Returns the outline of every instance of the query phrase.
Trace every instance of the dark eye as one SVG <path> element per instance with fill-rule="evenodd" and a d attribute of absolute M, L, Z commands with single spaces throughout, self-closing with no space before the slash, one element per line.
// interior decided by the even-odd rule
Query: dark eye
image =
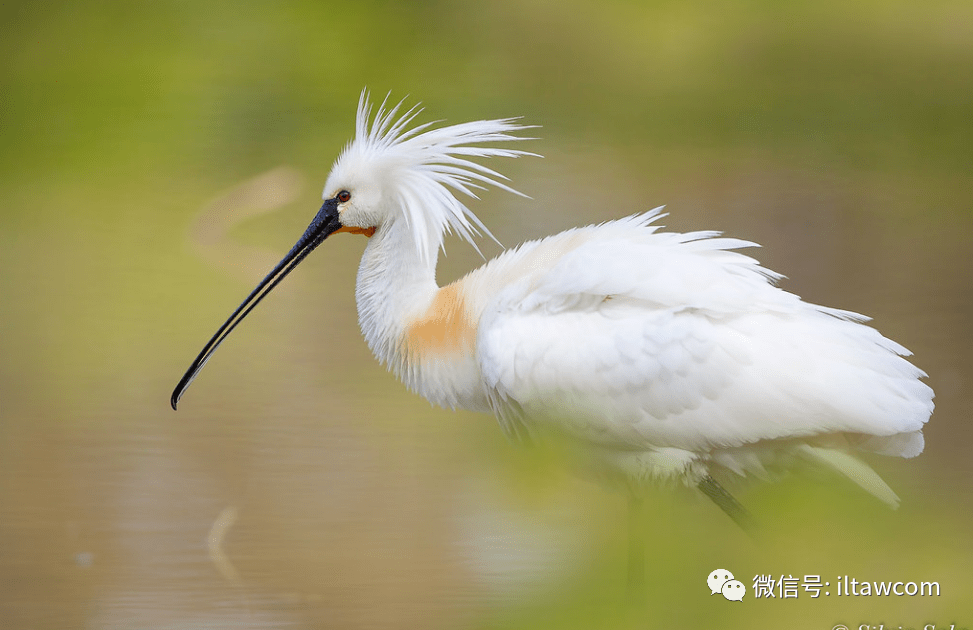
<path fill-rule="evenodd" d="M 348 202 L 351 198 L 351 193 L 346 190 L 341 190 L 336 196 L 337 200 L 342 203 Z"/>

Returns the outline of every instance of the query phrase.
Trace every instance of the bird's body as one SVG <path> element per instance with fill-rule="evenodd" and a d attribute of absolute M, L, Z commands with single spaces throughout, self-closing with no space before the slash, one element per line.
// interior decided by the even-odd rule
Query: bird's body
<path fill-rule="evenodd" d="M 715 467 L 761 475 L 766 464 L 813 446 L 832 451 L 860 448 L 909 458 L 922 451 L 921 429 L 931 410 L 930 390 L 917 379 L 922 373 L 900 356 L 908 351 L 864 324 L 860 315 L 808 304 L 770 283 L 775 275 L 733 249 L 752 244 L 707 233 L 658 233 L 655 212 L 560 233 L 510 250 L 442 289 L 434 281 L 435 261 L 423 265 L 407 242 L 409 232 L 392 230 L 371 237 L 360 265 L 357 294 L 360 323 L 370 349 L 413 391 L 437 405 L 494 413 L 508 434 L 518 436 L 554 431 L 588 443 L 603 463 L 637 480 L 678 477 L 695 485 Z"/>
<path fill-rule="evenodd" d="M 504 187 L 499 174 L 467 159 L 472 156 L 516 156 L 520 151 L 480 147 L 479 143 L 517 140 L 512 120 L 485 121 L 449 127 L 405 129 L 415 114 L 411 110 L 399 120 L 381 108 L 373 120 L 365 97 L 359 105 L 357 135 L 334 166 L 324 190 L 325 204 L 303 238 L 212 339 L 173 394 L 173 405 L 226 335 L 273 286 L 329 234 L 344 231 L 369 236 L 360 265 L 356 291 L 360 325 L 368 346 L 410 389 L 437 405 L 493 413 L 509 436 L 522 437 L 556 433 L 584 446 L 598 464 L 636 484 L 655 479 L 678 479 L 705 489 L 717 472 L 764 476 L 766 466 L 797 454 L 833 467 L 891 506 L 899 501 L 890 488 L 852 453 L 861 450 L 911 458 L 923 450 L 922 428 L 932 412 L 932 390 L 920 380 L 925 374 L 903 358 L 909 351 L 865 324 L 861 315 L 809 304 L 774 285 L 778 276 L 736 250 L 754 244 L 703 231 L 684 234 L 659 231 L 659 210 L 597 225 L 575 229 L 511 249 L 451 284 L 439 288 L 434 277 L 443 234 L 451 228 L 469 241 L 480 223 L 447 188 L 469 194 L 478 183 Z"/>

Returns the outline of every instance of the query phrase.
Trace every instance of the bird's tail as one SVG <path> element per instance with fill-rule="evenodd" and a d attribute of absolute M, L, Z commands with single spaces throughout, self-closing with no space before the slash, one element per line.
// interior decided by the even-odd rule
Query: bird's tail
<path fill-rule="evenodd" d="M 840 450 L 806 445 L 800 445 L 798 451 L 813 461 L 826 465 L 849 479 L 878 499 L 894 509 L 898 508 L 900 501 L 899 497 L 875 471 L 865 463 L 846 452 Z"/>

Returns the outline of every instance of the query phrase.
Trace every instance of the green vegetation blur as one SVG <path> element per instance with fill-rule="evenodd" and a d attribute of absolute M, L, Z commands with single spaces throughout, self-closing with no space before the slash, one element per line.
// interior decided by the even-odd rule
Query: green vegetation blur
<path fill-rule="evenodd" d="M 973 626 L 973 486 L 970 460 L 973 366 L 973 6 L 967 1 L 766 2 L 517 1 L 171 2 L 7 2 L 0 8 L 0 584 L 0 627 L 181 627 L 782 628 Z M 753 255 L 790 278 L 783 285 L 811 301 L 870 314 L 879 330 L 910 348 L 938 394 L 924 454 L 915 460 L 868 459 L 904 500 L 894 513 L 845 481 L 801 467 L 773 484 L 741 484 L 732 490 L 765 525 L 751 540 L 703 498 L 681 487 L 649 490 L 645 523 L 648 571 L 644 602 L 632 604 L 625 592 L 625 497 L 566 473 L 555 456 L 508 445 L 490 417 L 431 408 L 378 367 L 357 332 L 353 280 L 363 241 L 351 236 L 329 240 L 225 343 L 174 414 L 168 393 L 203 344 L 261 276 L 299 236 L 320 203 L 319 188 L 352 131 L 360 91 L 426 106 L 421 120 L 462 120 L 514 116 L 539 127 L 527 148 L 546 156 L 493 164 L 532 200 L 490 190 L 469 205 L 505 244 L 668 204 L 672 229 L 718 229 L 765 245 Z M 752 580 L 757 575 L 940 582 L 939 597 L 754 598 Z M 727 568 L 748 588 L 742 603 L 710 595 L 706 575 Z M 440 280 L 459 276 L 481 260 L 458 241 L 449 240 Z M 216 560 L 212 524 L 229 505 L 240 514 L 220 541 L 234 574 Z"/>

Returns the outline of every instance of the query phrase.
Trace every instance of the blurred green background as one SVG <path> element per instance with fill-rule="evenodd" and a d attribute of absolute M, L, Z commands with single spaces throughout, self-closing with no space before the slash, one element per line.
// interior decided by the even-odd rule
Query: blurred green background
<path fill-rule="evenodd" d="M 0 541 L 0 626 L 7 628 L 784 628 L 973 626 L 973 465 L 970 460 L 973 366 L 973 5 L 968 1 L 604 2 L 173 2 L 6 2 L 0 5 Z M 924 454 L 916 460 L 869 459 L 904 500 L 895 513 L 842 480 L 803 469 L 776 484 L 739 488 L 737 494 L 765 525 L 762 537 L 750 541 L 702 497 L 663 488 L 648 495 L 648 579 L 644 606 L 625 603 L 625 498 L 575 478 L 544 456 L 508 445 L 490 417 L 430 408 L 377 366 L 358 334 L 353 287 L 362 238 L 330 239 L 233 335 L 174 413 L 168 394 L 206 339 L 306 227 L 331 164 L 353 131 L 354 107 L 362 88 L 427 106 L 424 121 L 519 116 L 542 127 L 529 148 L 546 156 L 496 164 L 532 201 L 493 191 L 471 206 L 505 245 L 667 204 L 673 230 L 714 229 L 764 244 L 756 255 L 807 300 L 872 315 L 879 330 L 910 348 L 938 394 Z M 940 597 L 753 598 L 752 579 L 756 575 L 940 582 Z M 731 570 L 749 589 L 741 604 L 709 595 L 704 579 L 716 567 Z M 450 281 L 481 261 L 470 248 L 450 239 L 439 280 Z"/>

